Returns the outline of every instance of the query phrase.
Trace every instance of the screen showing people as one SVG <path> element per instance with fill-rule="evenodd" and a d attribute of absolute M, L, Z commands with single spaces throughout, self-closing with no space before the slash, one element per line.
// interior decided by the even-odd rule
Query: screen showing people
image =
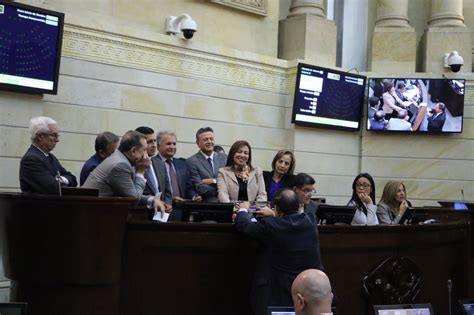
<path fill-rule="evenodd" d="M 310 126 L 326 127 L 350 130 L 359 130 L 360 126 L 360 121 L 364 100 L 366 77 L 350 73 L 299 63 L 296 81 L 292 122 L 296 124 Z"/>
<path fill-rule="evenodd" d="M 465 87 L 465 79 L 424 79 L 402 78 L 369 78 L 368 87 L 367 130 L 376 131 L 415 132 L 446 133 L 462 133 Z"/>

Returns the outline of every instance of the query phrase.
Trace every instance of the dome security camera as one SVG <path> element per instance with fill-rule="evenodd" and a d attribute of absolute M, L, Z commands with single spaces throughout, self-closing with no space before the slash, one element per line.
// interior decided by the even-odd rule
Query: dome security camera
<path fill-rule="evenodd" d="M 189 18 L 190 19 L 184 19 L 181 23 L 180 28 L 183 33 L 183 36 L 187 39 L 191 39 L 196 31 L 197 31 L 197 24 L 193 19 Z"/>
<path fill-rule="evenodd" d="M 445 54 L 444 59 L 444 67 L 446 68 L 450 68 L 452 72 L 459 72 L 461 68 L 464 63 L 463 57 L 459 55 L 457 51 L 453 51 L 450 53 Z"/>
<path fill-rule="evenodd" d="M 183 14 L 177 17 L 171 16 L 167 17 L 166 30 L 168 34 L 177 34 L 182 31 L 185 39 L 191 39 L 197 30 L 197 23 L 187 14 Z"/>

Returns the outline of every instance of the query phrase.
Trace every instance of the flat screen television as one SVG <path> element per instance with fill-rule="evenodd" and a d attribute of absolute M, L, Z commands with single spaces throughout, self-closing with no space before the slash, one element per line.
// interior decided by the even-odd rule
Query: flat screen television
<path fill-rule="evenodd" d="M 319 225 L 332 224 L 351 224 L 354 215 L 356 211 L 356 208 L 351 206 L 340 206 L 325 204 L 319 204 L 317 212 L 317 219 Z"/>
<path fill-rule="evenodd" d="M 307 64 L 299 63 L 297 72 L 292 117 L 292 124 L 314 127 L 321 127 L 337 129 L 358 131 L 360 128 L 360 124 L 364 101 L 366 78 L 367 77 L 337 70 L 329 69 Z"/>
<path fill-rule="evenodd" d="M 465 92 L 465 79 L 449 79 L 445 78 L 437 79 L 409 78 L 370 78 L 368 83 L 367 112 L 367 130 L 383 132 L 428 133 L 461 133 L 463 129 L 464 100 Z"/>
<path fill-rule="evenodd" d="M 0 89 L 39 94 L 57 94 L 64 20 L 64 14 L 15 2 L 0 0 Z"/>
<path fill-rule="evenodd" d="M 432 305 L 428 303 L 423 304 L 412 304 L 390 305 L 374 305 L 374 309 L 375 315 L 390 315 L 394 314 L 399 315 L 434 315 Z"/>

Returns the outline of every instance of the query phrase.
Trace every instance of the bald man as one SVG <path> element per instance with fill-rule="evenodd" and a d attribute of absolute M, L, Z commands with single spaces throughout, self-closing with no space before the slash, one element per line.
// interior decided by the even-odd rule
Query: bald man
<path fill-rule="evenodd" d="M 296 315 L 327 315 L 332 314 L 331 309 L 332 299 L 333 301 L 333 295 L 329 279 L 325 273 L 316 269 L 307 269 L 299 274 L 295 279 L 292 285 L 291 291 Z"/>

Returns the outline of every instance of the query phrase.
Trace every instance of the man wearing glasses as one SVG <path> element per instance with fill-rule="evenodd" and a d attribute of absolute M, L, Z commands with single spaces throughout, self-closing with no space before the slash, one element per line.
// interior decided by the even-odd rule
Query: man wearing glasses
<path fill-rule="evenodd" d="M 32 144 L 21 160 L 20 165 L 20 186 L 23 193 L 54 195 L 60 195 L 60 186 L 66 186 L 73 187 L 77 186 L 77 181 L 75 176 L 62 167 L 58 160 L 51 152 L 59 141 L 59 132 L 56 121 L 48 117 L 41 116 L 30 119 L 29 131 L 31 136 Z"/>
<path fill-rule="evenodd" d="M 295 176 L 294 181 L 294 185 L 293 189 L 298 197 L 300 204 L 300 212 L 311 213 L 318 219 L 318 204 L 311 200 L 312 194 L 316 192 L 314 188 L 315 182 L 314 178 L 309 175 L 305 173 L 300 173 Z"/>

